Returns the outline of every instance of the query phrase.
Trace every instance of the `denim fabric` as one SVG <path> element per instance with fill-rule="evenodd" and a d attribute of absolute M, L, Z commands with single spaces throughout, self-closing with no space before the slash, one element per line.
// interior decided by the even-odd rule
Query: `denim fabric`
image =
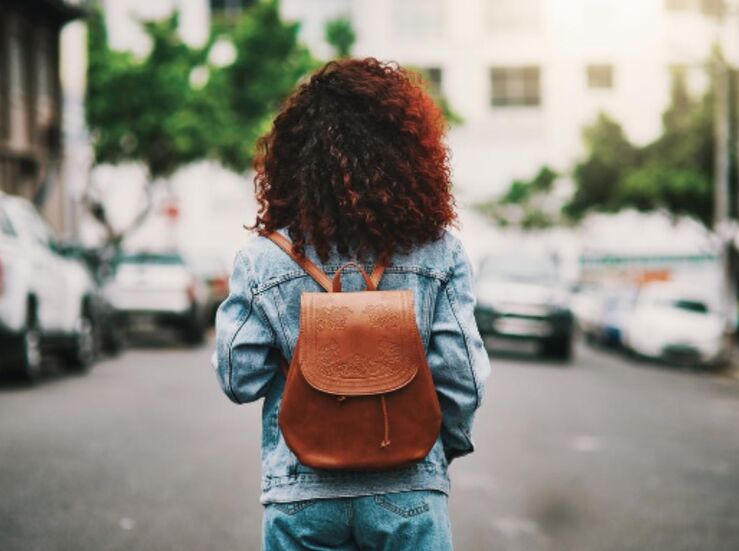
<path fill-rule="evenodd" d="M 331 550 L 359 550 L 396 551 L 400 550 L 447 551 L 452 549 L 452 544 L 446 494 L 440 492 L 428 491 L 411 491 L 363 497 L 315 500 L 268 504 L 265 508 L 263 523 L 263 550 L 268 551 Z"/>
<path fill-rule="evenodd" d="M 213 363 L 220 385 L 228 397 L 237 404 L 264 398 L 262 410 L 262 503 L 295 501 L 309 499 L 344 497 L 413 490 L 449 491 L 447 468 L 449 461 L 474 451 L 471 433 L 474 412 L 481 405 L 485 380 L 489 373 L 489 361 L 476 326 L 470 264 L 458 240 L 446 232 L 441 238 L 391 259 L 379 286 L 380 290 L 411 288 L 414 294 L 416 317 L 442 410 L 442 430 L 439 438 L 425 460 L 411 466 L 393 470 L 358 472 L 316 470 L 301 464 L 287 446 L 278 426 L 278 414 L 285 381 L 279 366 L 279 354 L 290 360 L 298 336 L 301 293 L 323 291 L 289 256 L 263 236 L 252 238 L 236 256 L 230 283 L 230 295 L 219 308 L 216 320 L 216 347 Z M 309 247 L 305 254 L 331 276 L 348 258 L 334 252 L 323 265 Z M 363 290 L 363 280 L 357 271 L 348 270 L 342 276 L 343 290 Z M 369 271 L 373 268 L 371 260 L 364 267 Z"/>

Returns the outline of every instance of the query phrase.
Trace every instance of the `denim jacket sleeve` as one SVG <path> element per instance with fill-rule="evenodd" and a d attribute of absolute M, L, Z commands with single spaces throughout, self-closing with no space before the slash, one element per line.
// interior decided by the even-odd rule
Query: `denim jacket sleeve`
<path fill-rule="evenodd" d="M 234 403 L 244 403 L 257 400 L 264 395 L 279 366 L 274 334 L 259 306 L 259 297 L 253 293 L 252 289 L 255 283 L 249 258 L 241 252 L 236 255 L 230 283 L 230 292 L 228 297 L 219 307 L 216 317 L 216 350 L 212 360 L 221 388 Z"/>
<path fill-rule="evenodd" d="M 453 257 L 453 266 L 450 279 L 441 289 L 436 303 L 428 350 L 428 360 L 433 376 L 442 411 L 442 430 L 441 435 L 444 451 L 449 461 L 472 452 L 474 447 L 471 437 L 471 431 L 475 410 L 480 407 L 484 393 L 484 384 L 490 372 L 489 360 L 481 339 L 474 316 L 475 299 L 472 286 L 472 273 L 470 263 L 460 243 L 456 242 Z"/>

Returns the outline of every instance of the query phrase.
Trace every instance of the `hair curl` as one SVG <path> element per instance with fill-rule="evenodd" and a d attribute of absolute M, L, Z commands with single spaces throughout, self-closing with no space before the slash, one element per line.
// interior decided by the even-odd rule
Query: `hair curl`
<path fill-rule="evenodd" d="M 332 61 L 316 72 L 287 99 L 268 133 L 259 139 L 254 164 L 256 174 L 254 181 L 258 210 L 256 222 L 251 228 L 263 236 L 279 228 L 287 228 L 297 253 L 303 255 L 307 244 L 313 245 L 322 261 L 327 259 L 333 244 L 340 254 L 352 254 L 361 260 L 370 255 L 388 260 L 395 252 L 406 252 L 414 246 L 437 239 L 456 218 L 447 150 L 442 141 L 446 128 L 442 112 L 425 90 L 419 76 L 397 65 L 368 59 Z"/>

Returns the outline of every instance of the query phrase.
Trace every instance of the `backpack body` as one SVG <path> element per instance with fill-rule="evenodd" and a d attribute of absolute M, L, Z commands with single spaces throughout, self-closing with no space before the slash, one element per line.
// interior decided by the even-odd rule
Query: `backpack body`
<path fill-rule="evenodd" d="M 378 265 L 370 278 L 358 264 L 349 263 L 338 270 L 332 281 L 314 264 L 293 254 L 290 242 L 280 233 L 268 235 L 328 292 L 304 292 L 301 299 L 299 336 L 289 368 L 285 369 L 287 379 L 278 417 L 279 425 L 288 446 L 302 464 L 321 469 L 371 470 L 396 468 L 422 460 L 430 451 L 439 435 L 441 424 L 441 411 L 416 322 L 412 290 L 376 291 L 384 267 Z M 356 292 L 341 292 L 340 274 L 350 264 L 362 272 L 368 290 Z"/>

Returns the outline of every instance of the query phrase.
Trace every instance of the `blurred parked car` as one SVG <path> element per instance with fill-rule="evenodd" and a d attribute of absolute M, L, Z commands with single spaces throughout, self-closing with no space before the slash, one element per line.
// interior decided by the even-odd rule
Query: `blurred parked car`
<path fill-rule="evenodd" d="M 58 246 L 60 251 L 64 256 L 78 260 L 86 266 L 95 283 L 95 288 L 92 294 L 93 315 L 96 334 L 96 339 L 103 351 L 112 354 L 116 354 L 120 352 L 123 346 L 124 338 L 124 328 L 121 318 L 102 290 L 111 271 L 101 249 L 86 247 L 79 243 L 68 242 Z"/>
<path fill-rule="evenodd" d="M 591 285 L 581 285 L 575 289 L 571 301 L 571 307 L 578 329 L 588 342 L 594 342 L 599 334 L 603 308 L 603 294 L 601 288 Z"/>
<path fill-rule="evenodd" d="M 94 303 L 95 285 L 89 273 L 80 262 L 66 257 L 61 253 L 51 230 L 31 203 L 21 198 L 0 193 L 0 337 L 3 341 L 0 356 L 0 366 L 5 370 L 12 370 L 31 380 L 40 374 L 43 353 L 60 352 L 70 368 L 85 368 L 93 362 L 96 350 L 94 330 Z"/>
<path fill-rule="evenodd" d="M 559 279 L 557 267 L 553 260 L 543 256 L 537 257 L 520 254 L 500 254 L 486 257 L 481 264 L 476 283 L 477 304 L 475 313 L 479 329 L 484 338 L 491 336 L 515 339 L 532 340 L 538 342 L 540 354 L 550 357 L 565 360 L 572 356 L 573 316 L 569 306 L 569 294 Z"/>
<path fill-rule="evenodd" d="M 600 344 L 617 349 L 621 349 L 623 345 L 624 325 L 626 320 L 633 310 L 636 296 L 635 288 L 628 286 L 607 290 L 603 296 L 601 315 L 598 326 L 596 339 Z"/>
<path fill-rule="evenodd" d="M 664 360 L 671 363 L 702 365 L 721 364 L 727 360 L 730 349 L 727 334 L 728 327 L 726 318 L 717 309 L 706 294 L 700 290 L 681 287 L 674 284 L 658 283 L 648 285 L 640 291 L 633 310 L 626 319 L 624 326 L 624 339 L 627 349 L 634 354 L 645 357 Z"/>
<path fill-rule="evenodd" d="M 105 286 L 105 294 L 128 326 L 144 322 L 177 328 L 186 342 L 195 344 L 203 341 L 206 323 L 207 291 L 203 282 L 192 270 L 177 253 L 143 253 L 121 255 L 114 262 L 112 277 Z"/>
<path fill-rule="evenodd" d="M 213 256 L 194 256 L 187 259 L 196 275 L 204 281 L 207 289 L 207 298 L 206 313 L 207 319 L 211 324 L 214 323 L 216 311 L 220 304 L 227 298 L 229 291 L 229 269 L 225 262 L 219 257 Z"/>
<path fill-rule="evenodd" d="M 623 326 L 626 318 L 632 311 L 636 295 L 636 287 L 631 284 L 625 283 L 621 284 L 611 284 L 604 286 L 591 286 L 580 289 L 573 299 L 573 307 L 578 325 L 587 342 L 593 344 L 598 344 L 612 348 L 621 349 L 623 342 Z"/>

